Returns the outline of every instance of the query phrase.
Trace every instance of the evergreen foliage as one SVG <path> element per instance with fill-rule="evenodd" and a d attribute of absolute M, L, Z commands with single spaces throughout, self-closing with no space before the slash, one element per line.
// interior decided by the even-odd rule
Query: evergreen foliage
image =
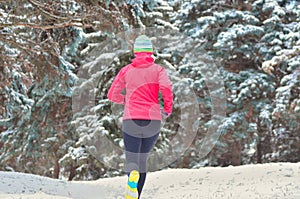
<path fill-rule="evenodd" d="M 133 59 L 131 50 L 135 35 L 148 30 L 156 37 L 154 43 L 156 62 L 165 66 L 173 82 L 174 92 L 174 112 L 166 122 L 154 151 L 158 154 L 168 154 L 168 145 L 183 128 L 182 121 L 190 118 L 197 130 L 197 135 L 188 149 L 182 154 L 183 147 L 176 148 L 179 157 L 170 167 L 197 168 L 206 165 L 221 166 L 283 161 L 300 162 L 300 88 L 300 3 L 296 0 L 255 0 L 241 1 L 191 0 L 187 1 L 171 0 L 128 0 L 124 1 L 68 0 L 21 0 L 0 2 L 0 33 L 1 70 L 0 81 L 0 170 L 27 172 L 57 178 L 65 178 L 71 180 L 83 179 L 87 180 L 113 176 L 122 174 L 124 157 L 122 151 L 123 143 L 120 129 L 122 112 L 122 108 L 109 102 L 106 97 L 108 89 L 119 70 Z M 208 143 L 218 140 L 213 150 L 205 157 L 204 140 L 210 128 L 222 136 L 217 138 L 213 136 L 206 139 Z M 190 100 L 183 101 L 189 90 L 193 91 L 199 111 L 195 110 L 193 95 Z M 223 114 L 215 116 L 216 108 Z M 117 146 L 118 150 L 112 150 L 112 146 Z"/>

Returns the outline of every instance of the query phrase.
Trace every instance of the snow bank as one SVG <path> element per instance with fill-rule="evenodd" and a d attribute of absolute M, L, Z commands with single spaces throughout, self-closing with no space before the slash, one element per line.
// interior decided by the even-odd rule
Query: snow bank
<path fill-rule="evenodd" d="M 271 164 L 253 165 L 248 165 L 236 167 L 219 168 L 183 169 L 170 169 L 153 173 L 149 173 L 142 198 L 147 199 L 180 199 L 184 198 L 195 199 L 213 199 L 217 198 L 228 199 L 242 198 L 245 199 L 249 198 L 278 199 L 300 199 L 300 163 L 269 163 Z M 90 182 L 69 182 L 56 180 L 28 174 L 0 172 L 0 199 L 114 199 L 122 199 L 126 177 L 118 177 L 107 179 L 102 179 Z"/>

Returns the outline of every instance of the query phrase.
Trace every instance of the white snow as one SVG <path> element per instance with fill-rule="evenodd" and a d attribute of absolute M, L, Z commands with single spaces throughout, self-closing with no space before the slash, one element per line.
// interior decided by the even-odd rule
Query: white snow
<path fill-rule="evenodd" d="M 155 19 L 156 23 L 157 23 L 164 26 L 165 27 L 171 28 L 173 30 L 178 31 L 179 29 L 169 22 L 163 20 L 158 18 Z"/>
<path fill-rule="evenodd" d="M 221 198 L 236 199 L 236 198 L 249 199 L 257 198 L 270 199 L 276 198 L 281 199 L 300 199 L 300 163 L 267 163 L 269 164 L 247 165 L 243 166 L 222 168 L 218 167 L 214 168 L 186 169 L 169 169 L 157 172 L 149 173 L 147 179 L 141 199 L 180 199 L 184 198 L 193 199 L 217 199 Z M 8 172 L 0 172 L 0 199 L 84 199 L 123 199 L 124 187 L 126 183 L 126 176 L 102 179 L 94 181 L 84 182 L 80 181 L 76 182 L 70 182 L 58 180 L 27 174 Z"/>
<path fill-rule="evenodd" d="M 167 6 L 158 6 L 153 9 L 163 11 L 167 12 L 165 11 L 171 11 L 169 12 L 173 11 L 173 7 Z"/>
<path fill-rule="evenodd" d="M 3 136 L 3 137 L 11 135 L 17 131 L 15 130 L 8 130 L 1 132 L 1 136 Z M 8 118 L 10 119 L 0 119 L 0 123 L 8 122 L 12 119 Z"/>
<path fill-rule="evenodd" d="M 158 17 L 162 18 L 163 16 L 164 15 L 160 12 L 152 11 L 154 12 L 150 12 L 146 13 L 146 17 L 147 16 L 152 18 L 153 17 Z"/>

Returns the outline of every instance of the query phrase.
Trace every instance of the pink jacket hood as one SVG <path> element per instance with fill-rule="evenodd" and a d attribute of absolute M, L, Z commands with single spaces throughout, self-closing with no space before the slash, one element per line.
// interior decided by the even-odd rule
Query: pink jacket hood
<path fill-rule="evenodd" d="M 130 119 L 138 119 L 161 120 L 161 117 L 159 101 L 159 92 L 161 93 L 164 101 L 164 110 L 167 114 L 172 112 L 173 99 L 172 88 L 172 84 L 164 68 L 154 63 L 154 59 L 152 58 L 150 53 L 135 53 L 136 57 L 132 61 L 132 63 L 122 68 L 114 80 L 108 92 L 108 99 L 115 103 L 124 104 L 124 111 L 123 120 Z M 125 95 L 121 93 L 125 89 L 126 93 Z"/>
<path fill-rule="evenodd" d="M 147 53 L 135 53 L 135 57 L 136 56 L 132 61 L 132 65 L 135 67 L 147 67 L 151 66 L 154 62 L 154 59 L 150 56 L 153 54 Z"/>

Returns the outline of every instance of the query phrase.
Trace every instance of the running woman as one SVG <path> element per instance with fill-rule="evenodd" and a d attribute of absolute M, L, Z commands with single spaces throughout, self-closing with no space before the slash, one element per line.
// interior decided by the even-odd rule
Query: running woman
<path fill-rule="evenodd" d="M 134 53 L 135 57 L 130 64 L 122 68 L 115 78 L 108 92 L 108 99 L 115 103 L 124 105 L 124 111 L 122 129 L 126 158 L 125 165 L 125 171 L 128 175 L 127 187 L 125 197 L 127 199 L 135 199 L 140 198 L 146 178 L 147 168 L 147 160 L 156 142 L 160 132 L 162 117 L 168 117 L 172 112 L 173 99 L 172 84 L 164 68 L 159 65 L 154 63 L 153 54 L 153 49 L 151 41 L 146 35 L 142 35 L 135 39 L 134 48 Z M 159 99 L 159 93 L 161 93 L 164 101 L 164 106 L 160 108 Z"/>

